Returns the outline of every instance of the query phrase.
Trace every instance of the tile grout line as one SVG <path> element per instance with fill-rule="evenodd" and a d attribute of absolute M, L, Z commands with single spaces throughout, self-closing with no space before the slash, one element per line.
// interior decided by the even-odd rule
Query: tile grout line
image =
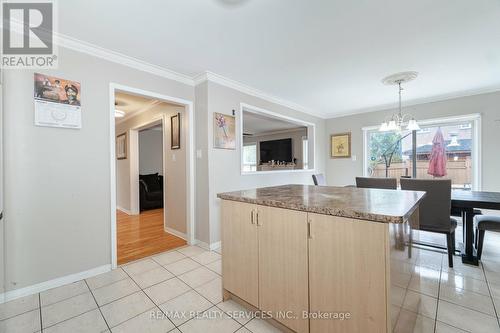
<path fill-rule="evenodd" d="M 160 308 L 158 304 L 156 304 L 150 296 L 146 293 L 144 289 L 143 290 L 134 279 L 129 274 L 129 273 L 124 270 L 127 275 L 136 285 L 143 294 L 151 301 L 154 306 L 153 308 L 156 308 L 162 312 L 173 326 L 174 326 L 174 329 L 178 327 L 168 318 L 168 317 L 164 311 Z M 138 316 L 138 315 L 123 321 L 125 322 Z M 163 281 L 157 284 L 167 281 L 171 279 L 168 279 Z M 144 313 L 151 310 L 152 309 L 149 309 L 142 313 Z M 173 278 L 177 277 L 175 276 L 175 274 Z M 164 267 L 160 265 L 162 268 Z M 142 314 L 141 312 L 139 315 Z M 148 287 L 149 288 L 152 286 Z"/>
<path fill-rule="evenodd" d="M 443 256 L 441 259 L 441 266 L 439 279 L 438 290 L 437 299 L 435 316 L 434 321 L 434 333 L 436 333 L 437 327 L 437 319 L 439 307 L 440 299 L 441 285 L 442 281 L 443 269 Z"/>
<path fill-rule="evenodd" d="M 103 314 L 101 309 L 93 293 L 93 292 L 88 285 L 87 281 L 85 280 L 83 280 L 89 289 L 91 294 L 93 298 L 95 303 L 96 303 L 97 308 L 99 311 L 109 331 L 111 332 L 111 329 L 106 319 Z"/>
<path fill-rule="evenodd" d="M 488 282 L 488 278 L 483 265 L 481 265 L 485 279 L 485 280 L 488 290 L 491 302 L 492 302 L 494 311 L 496 316 L 497 322 L 500 328 L 500 319 L 498 316 L 498 312 L 496 308 L 495 302 L 493 298 L 493 296 L 491 292 L 490 283 Z"/>
<path fill-rule="evenodd" d="M 43 332 L 43 322 L 42 315 L 41 298 L 40 293 L 38 293 L 39 312 L 40 318 L 40 332 L 44 333 Z"/>
<path fill-rule="evenodd" d="M 122 281 L 126 279 L 126 277 L 124 278 L 99 287 L 92 290 L 85 279 L 79 280 L 59 287 L 66 286 L 80 282 L 84 282 L 87 288 L 88 289 L 84 292 L 64 298 L 53 303 L 49 304 L 45 306 L 51 306 L 70 299 L 76 297 L 81 296 L 87 293 L 87 292 L 91 294 L 100 312 L 109 330 L 110 328 L 106 320 L 102 314 L 101 307 L 131 295 L 139 291 L 137 291 L 132 293 L 118 298 L 110 302 L 106 303 L 101 306 L 98 304 L 93 293 L 93 291 Z M 176 275 L 169 271 L 162 265 L 154 260 L 151 255 L 147 257 L 140 259 L 134 262 L 138 262 L 142 260 L 151 259 L 161 267 L 174 276 L 169 279 L 159 282 L 153 285 L 146 287 L 148 288 L 174 278 L 174 277 L 178 279 L 203 298 L 207 300 L 211 304 L 215 305 L 208 299 L 202 295 L 193 288 L 177 277 L 180 275 Z M 211 270 L 203 264 L 197 262 L 190 257 L 180 253 L 186 257 L 173 262 L 172 263 L 189 258 L 201 266 L 188 271 L 182 273 L 181 275 L 185 274 L 199 268 L 203 267 L 215 273 L 220 279 L 220 275 L 216 272 Z M 75 318 L 95 310 L 96 309 L 91 309 L 53 324 L 45 328 L 46 329 Z M 40 313 L 40 332 L 44 331 L 43 324 L 42 310 L 41 299 L 41 293 L 38 293 L 38 302 L 39 306 L 38 309 Z M 115 269 L 120 269 L 131 279 L 134 284 L 136 284 L 140 291 L 143 291 L 146 295 L 155 305 L 155 307 L 158 307 L 144 291 L 135 281 L 123 268 L 123 266 L 119 266 Z M 7 320 L 13 318 L 32 311 L 34 310 L 30 310 L 4 319 Z M 199 286 L 200 287 L 211 282 L 217 278 L 217 277 Z M 179 252 L 176 250 L 170 250 L 165 252 L 165 253 L 174 251 Z M 150 272 L 152 270 L 148 270 L 142 273 Z M 216 251 L 212 251 L 204 250 L 211 253 Z M 154 254 L 155 257 L 159 254 Z M 177 327 L 174 323 L 174 327 L 177 328 Z M 137 317 L 135 316 L 129 319 Z M 216 261 L 215 259 L 212 263 Z M 220 309 L 219 310 L 226 313 Z M 48 291 L 52 289 L 48 289 Z"/>
<path fill-rule="evenodd" d="M 240 325 L 239 329 L 244 326 L 237 321 L 230 317 L 226 312 L 219 308 L 211 301 L 203 295 L 198 292 L 193 288 L 182 280 L 178 276 L 194 271 L 196 269 L 203 267 L 211 271 L 208 267 L 197 262 L 190 257 L 185 255 L 185 258 L 179 260 L 172 263 L 174 263 L 184 259 L 188 258 L 199 264 L 201 266 L 182 273 L 178 275 L 176 275 L 169 271 L 162 265 L 159 265 L 162 267 L 173 275 L 173 277 L 169 279 L 162 281 L 147 287 L 147 288 L 143 289 L 138 285 L 130 274 L 124 270 L 127 275 L 151 301 L 169 320 L 174 326 L 176 328 L 180 330 L 179 327 L 194 319 L 195 318 L 190 318 L 178 326 L 170 320 L 164 311 L 160 307 L 161 304 L 159 305 L 154 302 L 145 291 L 146 289 L 164 282 L 174 278 L 176 278 L 191 289 L 184 293 L 171 299 L 174 299 L 183 295 L 191 291 L 195 292 L 197 294 L 201 297 L 208 301 L 212 306 L 203 312 L 205 312 L 215 307 Z M 220 277 L 219 273 L 213 272 L 219 276 L 214 278 L 199 286 L 197 288 L 209 283 Z M 151 257 L 147 257 L 143 259 L 150 258 Z M 169 301 L 168 299 L 165 303 Z M 133 318 L 127 319 L 129 320 Z"/>

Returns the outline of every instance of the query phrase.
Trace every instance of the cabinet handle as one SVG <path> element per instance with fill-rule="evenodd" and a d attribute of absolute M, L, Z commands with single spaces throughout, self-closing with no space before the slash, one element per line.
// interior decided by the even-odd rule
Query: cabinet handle
<path fill-rule="evenodd" d="M 308 220 L 307 225 L 307 230 L 308 238 L 311 239 L 313 238 L 312 234 L 311 225 L 311 220 Z"/>
<path fill-rule="evenodd" d="M 256 214 L 256 218 L 257 226 L 262 226 L 262 223 L 260 222 L 259 215 L 259 211 L 257 210 Z"/>
<path fill-rule="evenodd" d="M 255 210 L 252 209 L 251 214 L 251 224 L 255 224 Z"/>

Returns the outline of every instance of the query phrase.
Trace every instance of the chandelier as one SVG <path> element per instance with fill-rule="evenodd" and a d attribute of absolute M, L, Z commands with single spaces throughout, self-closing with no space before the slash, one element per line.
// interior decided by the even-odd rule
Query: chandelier
<path fill-rule="evenodd" d="M 402 114 L 402 107 L 401 98 L 403 89 L 401 84 L 414 80 L 418 75 L 418 73 L 412 71 L 410 72 L 403 72 L 394 74 L 387 77 L 382 80 L 382 83 L 388 85 L 397 85 L 399 90 L 399 102 L 398 113 L 393 114 L 391 117 L 386 119 L 380 126 L 379 131 L 383 132 L 390 131 L 395 131 L 400 132 L 406 124 L 406 129 L 410 131 L 414 131 L 421 130 L 417 122 L 413 116 L 409 114 Z"/>

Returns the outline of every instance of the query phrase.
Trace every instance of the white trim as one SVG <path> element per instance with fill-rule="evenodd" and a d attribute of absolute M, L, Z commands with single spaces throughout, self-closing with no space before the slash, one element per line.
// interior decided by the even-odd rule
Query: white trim
<path fill-rule="evenodd" d="M 190 246 L 195 243 L 195 197 L 195 164 L 194 147 L 195 143 L 194 136 L 195 115 L 192 101 L 140 89 L 115 83 L 110 83 L 109 98 L 110 136 L 110 180 L 111 198 L 110 202 L 111 220 L 111 267 L 116 269 L 117 265 L 116 224 L 116 171 L 115 138 L 114 107 L 115 91 L 117 90 L 139 95 L 153 98 L 175 104 L 185 106 L 185 115 L 188 121 L 188 132 L 186 145 L 187 149 L 187 167 L 188 171 L 186 195 L 187 242 Z"/>
<path fill-rule="evenodd" d="M 183 233 L 172 228 L 165 226 L 164 227 L 165 232 L 166 232 L 183 239 L 186 240 L 187 240 L 187 236 L 186 233 Z"/>
<path fill-rule="evenodd" d="M 139 178 L 139 131 L 135 129 L 129 129 L 127 132 L 128 137 L 129 151 L 127 158 L 127 162 L 129 163 L 129 198 L 130 208 L 132 215 L 136 215 L 140 214 L 140 197 L 139 190 L 140 192 Z"/>
<path fill-rule="evenodd" d="M 212 251 L 220 248 L 221 246 L 221 241 L 216 242 L 212 243 L 210 245 L 210 250 Z"/>
<path fill-rule="evenodd" d="M 486 94 L 493 93 L 500 91 L 500 86 L 494 85 L 478 89 L 475 89 L 452 93 L 436 96 L 411 100 L 407 101 L 403 107 L 403 108 L 408 107 L 415 106 L 432 103 L 440 102 L 467 97 L 469 97 Z M 326 114 L 326 119 L 332 119 L 351 116 L 356 115 L 367 113 L 387 111 L 396 110 L 399 105 L 392 103 L 391 104 L 387 104 L 371 107 L 356 110 L 348 111 L 337 113 L 330 113 Z"/>
<path fill-rule="evenodd" d="M 466 121 L 473 121 L 481 118 L 481 114 L 479 113 L 471 113 L 473 114 L 469 114 L 453 116 L 433 118 L 428 119 L 418 120 L 418 124 L 426 125 L 441 124 L 449 122 Z M 362 127 L 363 132 L 364 131 L 371 131 L 376 130 L 381 126 L 379 125 L 373 125 L 375 126 L 370 126 Z"/>
<path fill-rule="evenodd" d="M 54 36 L 55 43 L 63 47 L 76 51 L 87 54 L 109 61 L 155 75 L 182 83 L 190 86 L 194 86 L 194 82 L 192 77 L 174 71 L 163 67 L 151 64 L 136 58 L 132 57 L 89 43 L 59 33 L 55 33 Z"/>
<path fill-rule="evenodd" d="M 209 244 L 205 242 L 198 240 L 196 240 L 196 245 L 206 250 L 212 251 L 217 249 L 221 247 L 221 241 L 216 242 Z"/>
<path fill-rule="evenodd" d="M 121 207 L 117 205 L 116 208 L 118 210 L 128 215 L 133 215 L 131 211 L 122 207 Z"/>
<path fill-rule="evenodd" d="M 162 146 L 161 150 L 162 154 L 162 174 L 166 175 L 165 154 L 165 136 L 164 132 L 165 124 L 163 115 L 160 117 L 154 117 L 134 127 L 129 129 L 130 154 L 128 158 L 130 159 L 129 183 L 130 185 L 130 202 L 132 215 L 136 215 L 140 214 L 140 189 L 139 176 L 140 172 L 139 149 L 139 131 L 162 124 Z M 166 223 L 166 210 L 164 210 L 163 222 Z M 164 177 L 163 191 L 165 194 L 165 189 L 166 177 Z M 166 197 L 164 194 L 164 207 L 166 207 Z"/>
<path fill-rule="evenodd" d="M 192 78 L 195 86 L 207 81 L 213 82 L 218 84 L 238 91 L 270 102 L 279 105 L 304 113 L 324 119 L 327 118 L 326 114 L 313 110 L 298 104 L 267 93 L 255 88 L 223 76 L 209 71 L 206 71 Z"/>
<path fill-rule="evenodd" d="M 6 292 L 0 295 L 0 299 L 6 302 L 19 298 L 41 292 L 68 284 L 95 276 L 104 273 L 111 271 L 111 265 L 108 264 L 97 267 L 81 272 L 68 275 L 47 281 L 33 285 L 18 289 Z"/>
<path fill-rule="evenodd" d="M 264 92 L 258 89 L 209 71 L 206 71 L 194 76 L 183 74 L 161 66 L 155 65 L 139 59 L 114 51 L 59 33 L 54 33 L 54 42 L 62 47 L 93 56 L 141 71 L 172 80 L 191 86 L 195 86 L 206 81 L 210 81 L 268 101 L 298 111 L 324 119 L 330 119 L 372 112 L 394 109 L 398 106 L 392 103 L 373 107 L 337 113 L 327 113 L 313 110 L 301 105 Z M 429 103 L 438 102 L 459 98 L 491 93 L 500 91 L 500 86 L 495 85 L 477 89 L 473 89 L 460 92 L 454 92 L 437 96 L 410 100 L 405 103 L 405 107 Z"/>
<path fill-rule="evenodd" d="M 317 165 L 317 155 L 316 138 L 317 134 L 316 131 L 316 126 L 314 123 L 291 117 L 287 116 L 271 111 L 244 103 L 240 103 L 239 116 L 239 121 L 238 123 L 239 131 L 236 132 L 241 134 L 239 135 L 240 145 L 240 175 L 256 175 L 280 173 L 314 173 Z M 314 156 L 312 169 L 303 169 L 281 170 L 255 171 L 243 171 L 243 145 L 244 147 L 243 138 L 243 111 L 259 114 L 261 114 L 283 120 L 287 120 L 298 125 L 307 126 L 308 137 L 310 136 L 310 140 L 308 140 L 309 147 L 312 145 L 314 149 L 309 151 L 313 151 Z M 309 134 L 312 132 L 312 135 Z"/>
<path fill-rule="evenodd" d="M 202 248 L 206 250 L 210 250 L 210 247 L 208 243 L 198 240 L 196 240 L 195 245 Z"/>
<path fill-rule="evenodd" d="M 327 118 L 324 113 L 317 112 L 298 104 L 264 92 L 260 90 L 239 82 L 209 71 L 206 71 L 192 77 L 188 75 L 177 72 L 161 66 L 155 65 L 133 57 L 114 51 L 59 33 L 55 33 L 54 36 L 55 43 L 65 48 L 87 54 L 109 61 L 155 75 L 182 83 L 191 86 L 195 86 L 206 81 L 210 81 L 268 101 L 298 111 L 319 117 L 323 119 Z"/>
<path fill-rule="evenodd" d="M 474 114 L 459 115 L 455 116 L 432 118 L 430 119 L 418 120 L 419 125 L 435 125 L 439 124 L 441 125 L 465 121 L 473 122 L 473 138 L 472 159 L 473 163 L 472 180 L 472 190 L 481 191 L 482 187 L 482 119 L 480 113 L 472 113 Z M 368 151 L 367 147 L 368 143 L 368 133 L 378 130 L 380 125 L 375 126 L 370 126 L 362 127 L 363 135 L 363 176 L 368 176 L 367 169 L 367 165 Z"/>

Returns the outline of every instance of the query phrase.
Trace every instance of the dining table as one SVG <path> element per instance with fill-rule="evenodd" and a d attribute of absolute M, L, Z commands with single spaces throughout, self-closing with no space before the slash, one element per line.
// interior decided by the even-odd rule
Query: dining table
<path fill-rule="evenodd" d="M 462 262 L 466 264 L 477 265 L 479 264 L 477 254 L 474 245 L 474 214 L 475 216 L 474 209 L 500 210 L 500 192 L 471 191 L 467 190 L 453 190 L 452 193 L 451 201 L 452 208 L 454 208 L 461 211 L 464 231 L 464 239 L 461 256 L 462 256 Z"/>

